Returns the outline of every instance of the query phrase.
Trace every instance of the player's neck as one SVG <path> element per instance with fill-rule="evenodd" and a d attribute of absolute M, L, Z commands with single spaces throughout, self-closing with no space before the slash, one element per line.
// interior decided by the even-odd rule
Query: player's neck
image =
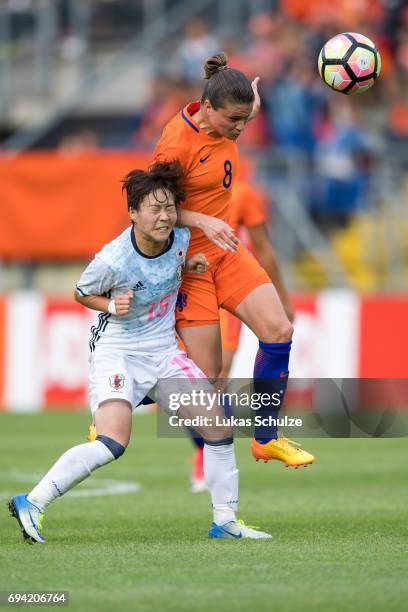
<path fill-rule="evenodd" d="M 158 256 L 168 247 L 169 243 L 169 238 L 159 242 L 151 240 L 145 235 L 138 231 L 134 227 L 133 231 L 137 248 L 141 254 L 150 257 Z"/>
<path fill-rule="evenodd" d="M 208 135 L 214 138 L 221 138 L 221 135 L 213 129 L 210 125 L 203 112 L 201 107 L 197 112 L 192 115 L 195 121 L 203 132 Z"/>

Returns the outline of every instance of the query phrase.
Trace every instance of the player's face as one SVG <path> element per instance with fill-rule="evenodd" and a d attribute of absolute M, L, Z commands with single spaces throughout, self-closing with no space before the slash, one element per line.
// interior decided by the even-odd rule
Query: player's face
<path fill-rule="evenodd" d="M 148 194 L 141 203 L 138 211 L 131 210 L 129 214 L 135 225 L 136 232 L 140 232 L 144 238 L 152 242 L 161 243 L 165 243 L 168 239 L 172 231 L 177 220 L 177 209 L 175 204 L 173 195 L 169 192 L 162 190 L 158 190 L 154 193 Z"/>
<path fill-rule="evenodd" d="M 243 131 L 252 111 L 252 104 L 238 104 L 229 102 L 223 107 L 218 108 L 217 110 L 213 109 L 209 101 L 204 101 L 209 104 L 206 107 L 208 119 L 213 129 L 219 134 L 231 140 L 236 140 Z"/>

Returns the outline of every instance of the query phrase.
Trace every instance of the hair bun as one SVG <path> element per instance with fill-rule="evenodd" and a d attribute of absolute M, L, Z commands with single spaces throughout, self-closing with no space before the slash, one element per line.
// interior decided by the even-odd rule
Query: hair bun
<path fill-rule="evenodd" d="M 228 59 L 226 53 L 222 52 L 214 55 L 207 60 L 204 65 L 204 79 L 210 79 L 214 74 L 227 68 L 228 68 L 227 63 Z"/>

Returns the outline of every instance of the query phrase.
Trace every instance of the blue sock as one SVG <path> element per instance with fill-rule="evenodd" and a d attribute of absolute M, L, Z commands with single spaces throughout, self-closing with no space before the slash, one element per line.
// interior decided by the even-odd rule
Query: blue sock
<path fill-rule="evenodd" d="M 289 357 L 292 342 L 276 343 L 265 343 L 260 341 L 258 350 L 254 366 L 254 389 L 256 393 L 267 393 L 270 397 L 274 394 L 278 394 L 280 398 L 279 406 L 268 406 L 262 407 L 255 412 L 255 416 L 259 416 L 263 419 L 271 417 L 277 419 L 282 405 L 287 386 Z M 264 426 L 262 425 L 256 425 L 254 434 L 257 441 L 261 443 L 266 443 L 278 436 L 277 429 L 277 425 Z"/>
<path fill-rule="evenodd" d="M 224 414 L 226 418 L 231 418 L 233 414 L 232 406 L 230 400 L 229 396 L 227 395 L 228 391 L 228 388 L 224 393 L 222 399 L 222 406 L 224 410 Z"/>

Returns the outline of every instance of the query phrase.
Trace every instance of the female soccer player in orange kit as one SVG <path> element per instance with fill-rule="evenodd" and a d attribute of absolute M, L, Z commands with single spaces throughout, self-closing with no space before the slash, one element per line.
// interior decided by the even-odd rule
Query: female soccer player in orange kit
<path fill-rule="evenodd" d="M 260 102 L 257 87 L 258 78 L 251 84 L 242 72 L 228 67 L 226 55 L 222 52 L 206 61 L 204 68 L 207 81 L 200 101 L 189 104 L 167 124 L 155 150 L 155 160 L 179 160 L 184 170 L 186 199 L 179 209 L 179 222 L 191 228 L 189 256 L 203 251 L 209 263 L 207 272 L 198 278 L 185 274 L 176 310 L 177 330 L 183 341 L 189 356 L 210 379 L 217 379 L 222 367 L 222 358 L 219 319 L 219 306 L 236 315 L 254 332 L 260 342 L 254 369 L 255 389 L 259 392 L 280 395 L 280 407 L 270 406 L 258 410 L 256 414 L 268 421 L 267 426 L 256 426 L 251 448 L 254 457 L 265 461 L 276 459 L 295 467 L 312 463 L 314 457 L 277 433 L 277 428 L 268 422 L 277 418 L 287 385 L 288 365 L 293 328 L 286 315 L 276 290 L 265 271 L 236 238 L 229 224 L 229 208 L 232 184 L 238 173 L 238 159 L 236 141 L 248 122 L 258 113 Z"/>

